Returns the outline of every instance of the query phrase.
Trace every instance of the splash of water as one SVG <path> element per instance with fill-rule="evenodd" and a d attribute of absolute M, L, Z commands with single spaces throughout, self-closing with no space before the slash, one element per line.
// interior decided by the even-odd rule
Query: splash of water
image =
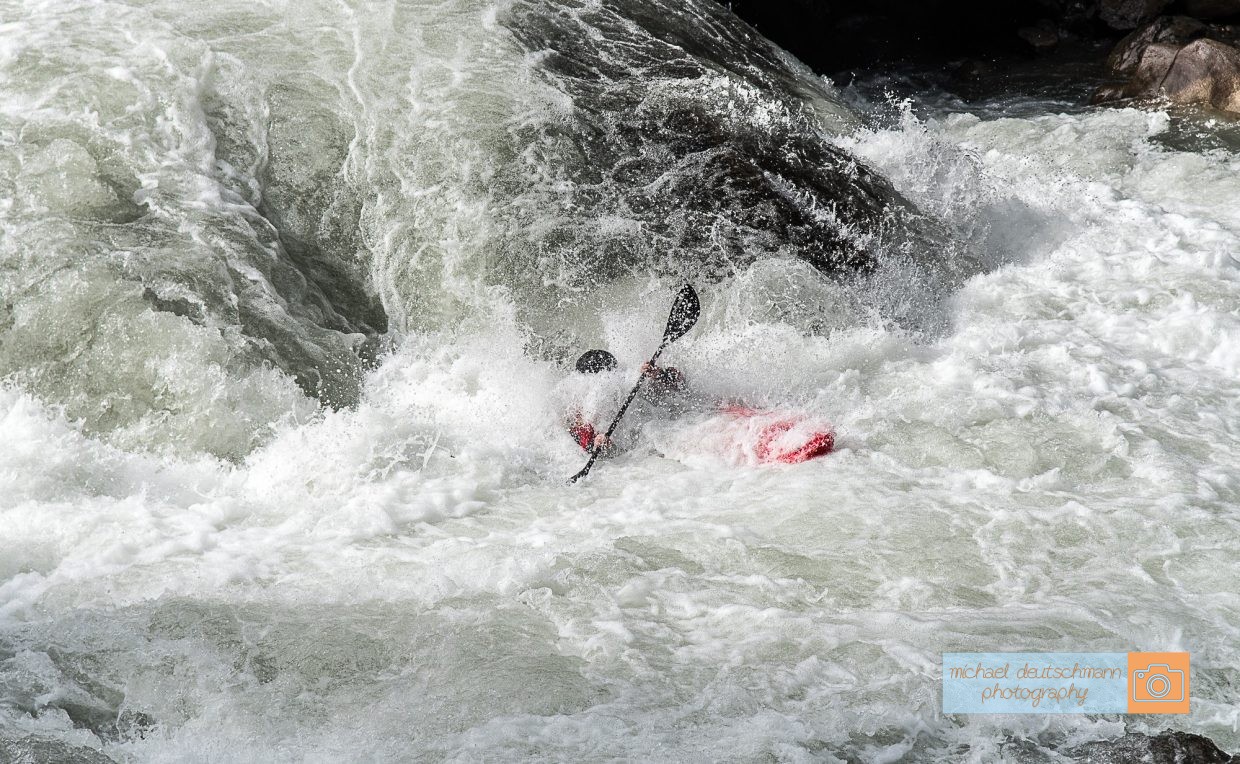
<path fill-rule="evenodd" d="M 651 421 L 634 447 L 573 489 L 563 485 L 583 457 L 563 431 L 564 391 L 576 384 L 556 359 L 587 341 L 608 346 L 621 358 L 620 388 L 658 340 L 676 264 L 639 258 L 583 289 L 576 275 L 603 272 L 574 242 L 640 238 L 623 218 L 593 219 L 625 189 L 603 185 L 600 197 L 552 172 L 588 123 L 536 34 L 540 7 L 581 38 L 617 4 L 448 3 L 176 6 L 160 3 L 32 5 L 3 32 L 0 182 L 5 185 L 0 412 L 0 746 L 72 760 L 280 760 L 408 757 L 936 760 L 961 754 L 981 762 L 1161 727 L 1145 719 L 946 718 L 938 712 L 937 655 L 944 650 L 1193 650 L 1195 714 L 1176 722 L 1236 750 L 1240 605 L 1229 594 L 1237 571 L 1240 302 L 1236 156 L 1223 147 L 1167 145 L 1170 117 L 1131 110 L 1013 116 L 942 114 L 872 130 L 830 111 L 830 91 L 767 47 L 743 48 L 735 71 L 701 75 L 754 97 L 728 119 L 817 119 L 807 140 L 859 158 L 977 263 L 954 276 L 914 257 L 841 281 L 779 247 L 720 263 L 701 250 L 703 318 L 668 354 L 703 397 L 799 408 L 835 422 L 842 451 L 831 459 L 778 469 L 735 466 L 701 451 L 679 423 Z M 634 2 L 631 34 L 657 51 L 696 44 L 650 33 Z M 891 320 L 933 310 L 936 332 L 917 333 Z M 655 102 L 676 76 L 653 71 L 638 83 Z M 709 43 L 737 50 L 703 4 Z M 903 289 L 906 273 L 960 289 Z M 366 368 L 381 337 L 391 351 Z"/>

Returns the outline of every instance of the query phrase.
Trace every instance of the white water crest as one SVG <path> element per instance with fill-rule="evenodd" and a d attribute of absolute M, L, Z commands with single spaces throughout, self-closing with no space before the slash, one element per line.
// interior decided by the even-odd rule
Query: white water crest
<path fill-rule="evenodd" d="M 1198 117 L 1132 109 L 935 111 L 875 128 L 833 106 L 831 89 L 791 62 L 750 52 L 772 76 L 717 73 L 694 83 L 735 89 L 735 121 L 756 130 L 804 125 L 881 175 L 970 261 L 939 279 L 933 259 L 892 262 L 861 278 L 833 277 L 739 224 L 670 252 L 631 252 L 650 222 L 597 212 L 627 199 L 615 176 L 589 185 L 563 167 L 582 111 L 525 43 L 538 3 L 99 3 L 62 1 L 0 5 L 0 442 L 0 751 L 71 761 L 607 760 L 724 761 L 989 761 L 1047 754 L 1132 731 L 1184 729 L 1240 749 L 1240 215 L 1240 151 L 1181 133 L 1213 128 Z M 657 344 L 680 279 L 694 279 L 704 306 L 699 324 L 665 353 L 702 398 L 797 410 L 835 423 L 838 452 L 800 465 L 746 466 L 699 447 L 700 416 L 635 418 L 628 449 L 570 487 L 584 455 L 563 428 L 568 398 L 584 396 L 605 409 Z M 1191 650 L 1193 712 L 1186 717 L 944 716 L 939 709 L 942 651 L 1124 651 Z M 592 345 L 611 348 L 622 368 L 590 394 L 563 360 Z M 642 76 L 674 96 L 686 73 L 656 61 Z"/>

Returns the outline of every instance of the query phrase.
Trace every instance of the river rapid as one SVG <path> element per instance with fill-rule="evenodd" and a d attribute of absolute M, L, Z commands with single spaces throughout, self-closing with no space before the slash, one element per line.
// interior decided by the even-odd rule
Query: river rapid
<path fill-rule="evenodd" d="M 832 87 L 706 1 L 207 2 L 61 0 L 0 3 L 0 723 L 0 751 L 84 762 L 463 761 L 1049 761 L 1079 743 L 1175 727 L 1240 751 L 1240 148 L 1235 127 L 1208 115 L 1011 98 L 966 105 L 936 93 L 904 104 Z M 565 410 L 586 391 L 569 362 L 586 347 L 609 347 L 622 363 L 599 398 L 619 395 L 657 344 L 674 289 L 686 279 L 699 288 L 701 321 L 665 354 L 704 401 L 731 399 L 806 412 L 835 424 L 838 452 L 801 465 L 748 466 L 703 446 L 701 415 L 636 418 L 630 449 L 568 486 L 584 455 L 564 430 Z M 939 709 L 941 652 L 1191 650 L 1193 713 L 1181 716 L 944 716 Z M 771 138 L 709 167 L 672 162 L 700 125 Z M 784 156 L 770 146 L 793 146 L 809 168 L 770 215 L 745 218 Z M 839 182 L 838 209 L 814 201 Z M 712 177 L 722 198 L 695 196 Z"/>

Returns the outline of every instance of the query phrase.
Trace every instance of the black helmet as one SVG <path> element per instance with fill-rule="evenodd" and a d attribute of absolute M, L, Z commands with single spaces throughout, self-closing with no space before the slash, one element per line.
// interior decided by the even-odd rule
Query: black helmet
<path fill-rule="evenodd" d="M 576 365 L 576 370 L 581 373 L 594 373 L 614 370 L 617 366 L 617 359 L 606 350 L 588 350 L 578 358 Z"/>

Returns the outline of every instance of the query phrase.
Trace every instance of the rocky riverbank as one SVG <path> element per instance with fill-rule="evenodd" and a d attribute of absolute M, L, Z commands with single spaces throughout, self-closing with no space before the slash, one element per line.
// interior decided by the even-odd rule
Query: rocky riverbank
<path fill-rule="evenodd" d="M 986 4 L 969 0 L 936 0 L 918 4 L 884 0 L 871 3 L 810 0 L 738 0 L 729 4 L 735 12 L 820 72 L 846 82 L 858 71 L 908 64 L 951 74 L 962 97 L 991 92 L 1033 61 L 1055 57 L 1089 62 L 1094 70 L 1078 80 L 1077 98 L 1094 103 L 1132 102 L 1198 105 L 1228 114 L 1240 113 L 1240 0 L 1043 0 L 1004 4 Z"/>

